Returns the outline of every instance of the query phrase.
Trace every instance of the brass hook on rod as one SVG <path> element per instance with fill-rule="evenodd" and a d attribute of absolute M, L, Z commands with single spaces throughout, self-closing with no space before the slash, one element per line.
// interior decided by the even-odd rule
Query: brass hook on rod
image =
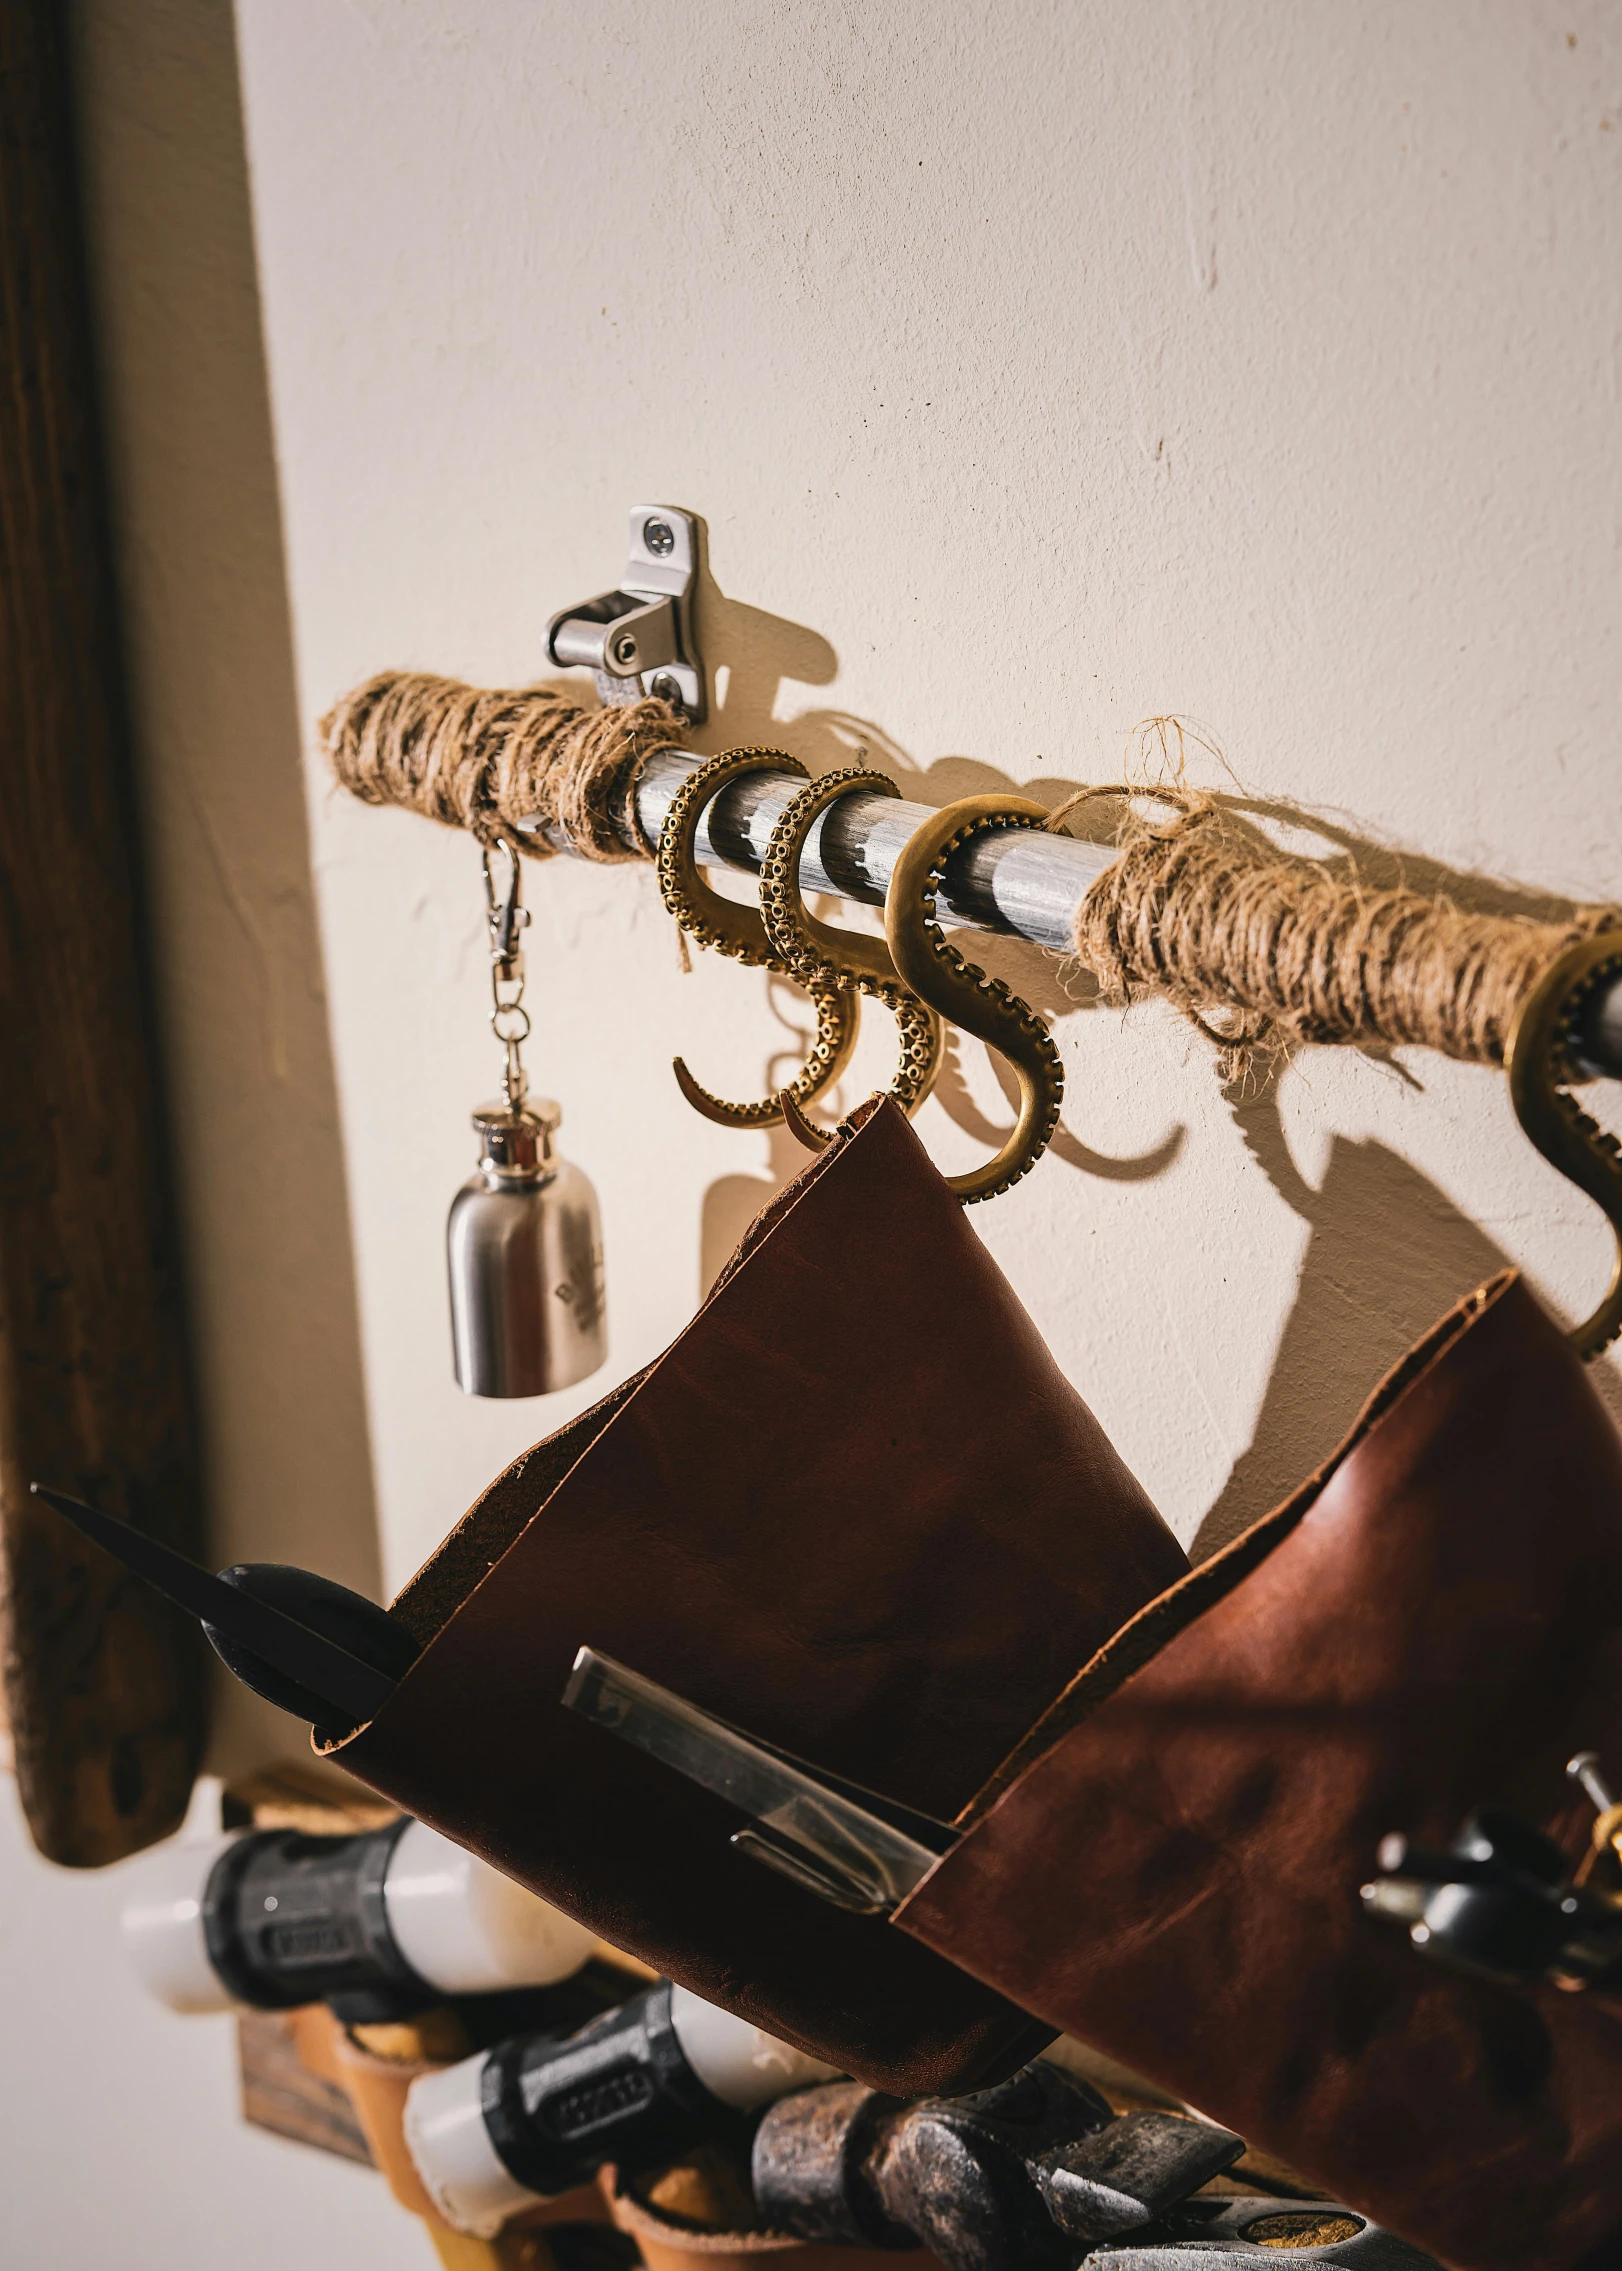
<path fill-rule="evenodd" d="M 860 1000 L 851 984 L 799 977 L 773 945 L 760 910 L 720 896 L 703 880 L 695 860 L 695 839 L 703 810 L 727 783 L 751 773 L 792 771 L 804 775 L 805 768 L 780 750 L 740 747 L 707 760 L 682 784 L 671 804 L 657 842 L 657 875 L 664 903 L 682 930 L 699 943 L 752 967 L 762 967 L 795 980 L 810 996 L 817 1019 L 816 1040 L 806 1064 L 788 1089 L 751 1103 L 731 1103 L 715 1095 L 696 1080 L 680 1056 L 672 1061 L 678 1085 L 693 1108 L 719 1125 L 757 1129 L 783 1122 L 783 1095 L 798 1103 L 808 1102 L 836 1081 L 855 1048 Z"/>
<path fill-rule="evenodd" d="M 1540 1154 L 1601 1207 L 1611 1227 L 1617 1250 L 1605 1296 L 1592 1315 L 1568 1335 L 1579 1355 L 1590 1360 L 1622 1332 L 1622 1147 L 1579 1106 L 1568 1090 L 1582 1075 L 1582 1027 L 1592 1002 L 1622 978 L 1622 932 L 1608 931 L 1571 946 L 1549 966 L 1520 1007 L 1504 1055 L 1511 1097 L 1521 1127 Z"/>
<path fill-rule="evenodd" d="M 979 835 L 1010 828 L 1046 830 L 1049 814 L 1030 800 L 988 796 L 966 798 L 941 809 L 915 831 L 896 860 L 885 908 L 885 938 L 900 979 L 929 1006 L 1003 1055 L 1015 1071 L 1021 1100 L 1015 1126 L 994 1157 L 976 1170 L 947 1178 L 950 1187 L 967 1204 L 999 1195 L 1026 1174 L 1047 1147 L 1058 1125 L 1064 1086 L 1062 1060 L 1045 1024 L 1011 988 L 968 961 L 944 933 L 936 910 L 945 867 L 954 852 Z"/>
<path fill-rule="evenodd" d="M 899 788 L 886 774 L 853 766 L 825 774 L 796 793 L 772 831 L 761 875 L 761 912 L 772 942 L 802 985 L 849 983 L 890 1011 L 897 1024 L 902 1061 L 890 1092 L 910 1118 L 932 1090 L 942 1062 L 944 1040 L 940 1017 L 903 984 L 883 938 L 836 928 L 810 914 L 800 882 L 800 867 L 807 840 L 820 815 L 843 796 L 863 792 L 900 798 Z M 783 1092 L 784 1119 L 807 1148 L 820 1149 L 832 1140 L 831 1133 L 808 1122 L 792 1094 Z"/>

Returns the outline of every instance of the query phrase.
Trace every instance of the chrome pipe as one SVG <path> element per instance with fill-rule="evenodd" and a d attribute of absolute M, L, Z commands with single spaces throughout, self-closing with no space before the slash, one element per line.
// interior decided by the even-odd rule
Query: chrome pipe
<path fill-rule="evenodd" d="M 944 920 L 1070 952 L 1073 917 L 1091 883 L 1115 858 L 1114 848 L 1023 829 L 969 843 L 948 865 L 940 908 Z M 799 871 L 806 890 L 882 907 L 896 862 L 904 845 L 934 808 L 866 792 L 841 798 L 820 815 L 807 840 Z M 695 838 L 698 862 L 759 874 L 774 827 L 805 780 L 785 772 L 747 775 L 723 788 L 706 809 Z M 677 790 L 703 760 L 673 748 L 657 751 L 644 766 L 636 798 L 637 820 L 647 845 L 655 844 Z M 570 848 L 560 832 L 535 824 L 559 850 Z"/>
<path fill-rule="evenodd" d="M 1115 847 L 1023 829 L 974 839 L 948 862 L 940 905 L 944 921 L 1071 952 L 1075 917 L 1091 885 L 1116 857 Z M 881 907 L 901 848 L 933 808 L 880 795 L 855 794 L 839 799 L 818 818 L 807 840 L 799 871 L 804 889 Z M 708 806 L 695 838 L 698 862 L 759 874 L 774 826 L 805 781 L 788 773 L 760 773 L 728 783 Z M 703 759 L 670 747 L 656 752 L 645 764 L 636 795 L 636 822 L 647 845 L 655 844 L 675 793 Z M 1622 1078 L 1622 986 L 1622 981 L 1595 1000 L 1584 1037 L 1583 1069 L 1597 1077 Z M 566 838 L 536 822 L 558 850 L 569 850 Z"/>

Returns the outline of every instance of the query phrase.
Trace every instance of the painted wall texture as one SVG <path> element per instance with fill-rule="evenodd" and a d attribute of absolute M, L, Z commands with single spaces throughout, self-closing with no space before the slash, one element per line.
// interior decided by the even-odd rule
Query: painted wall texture
<path fill-rule="evenodd" d="M 663 498 L 706 516 L 711 570 L 700 622 L 725 690 L 700 746 L 775 741 L 818 770 L 866 752 L 925 802 L 1008 783 L 1055 802 L 1075 785 L 1154 776 L 1173 717 L 1193 780 L 1248 791 L 1298 841 L 1485 905 L 1543 909 L 1622 895 L 1615 752 L 1622 550 L 1622 18 L 1598 0 L 1131 1 L 791 7 L 764 0 L 568 9 L 521 0 L 239 0 L 234 28 L 220 0 L 81 0 L 87 128 L 109 389 L 221 1552 L 285 1555 L 368 1582 L 373 1495 L 383 1582 L 398 1584 L 499 1466 L 669 1341 L 748 1217 L 798 1155 L 695 1119 L 671 1082 L 671 1054 L 740 1094 L 783 1072 L 807 1023 L 798 997 L 706 956 L 686 978 L 648 871 L 531 868 L 532 1073 L 604 1203 L 612 1352 L 604 1375 L 543 1403 L 472 1404 L 451 1380 L 441 1229 L 472 1155 L 466 1112 L 495 1087 L 474 847 L 421 821 L 341 801 L 314 759 L 315 721 L 339 691 L 391 664 L 516 685 L 543 674 L 547 616 L 618 576 L 628 505 Z M 1225 1097 L 1209 1045 L 1168 1009 L 1101 1010 L 1084 979 L 1033 950 L 996 947 L 989 961 L 1053 1018 L 1068 1070 L 1065 1133 L 1050 1159 L 975 1224 L 1178 1534 L 1206 1548 L 1267 1507 L 1332 1445 L 1383 1368 L 1456 1296 L 1508 1257 L 1563 1314 L 1592 1307 L 1608 1263 L 1604 1224 L 1521 1140 L 1496 1073 L 1309 1049 L 1265 1096 Z M 165 2205 L 221 2119 L 219 2030 L 157 2021 L 169 2111 L 98 2115 L 127 2172 L 116 2201 L 46 2194 L 43 2148 L 33 2231 L 151 2232 L 134 2261 L 208 2263 Z M 427 2260 L 372 2181 L 259 2140 L 240 2198 L 309 2198 L 308 2264 Z M 1010 1116 L 984 1052 L 965 1043 L 918 1127 L 943 1165 L 964 1164 Z M 43 1902 L 23 1856 L 1 1963 L 37 1962 Z M 844 1100 L 888 1077 L 879 1017 Z M 61 1911 L 104 1933 L 109 1900 L 71 1888 Z M 328 2230 L 318 2183 L 368 2205 Z M 279 1731 L 233 1718 L 237 1752 Z"/>
<path fill-rule="evenodd" d="M 514 684 L 540 673 L 546 616 L 619 573 L 625 507 L 660 496 L 707 516 L 714 578 L 704 628 L 729 683 L 704 745 L 775 739 L 818 768 L 864 746 L 932 798 L 1003 780 L 1060 790 L 1122 775 L 1150 714 L 1190 717 L 1249 791 L 1446 870 L 1584 898 L 1622 890 L 1622 838 L 1612 797 L 1620 466 L 1614 444 L 1621 275 L 1622 29 L 1606 8 L 1169 6 L 451 8 L 248 2 L 239 33 L 304 730 L 337 691 L 389 663 Z M 1495 1074 L 1312 1054 L 1254 1111 L 1223 1102 L 1207 1048 L 1171 1012 L 1070 1009 L 1061 972 L 1033 952 L 998 961 L 1054 1015 L 1068 1065 L 1067 1147 L 976 1222 L 1142 1478 L 1185 1537 L 1256 1511 L 1328 1446 L 1390 1356 L 1503 1253 L 1572 1305 L 1603 1276 L 1604 1227 L 1527 1153 Z M 413 819 L 341 803 L 313 772 L 312 815 L 386 1565 L 402 1577 L 499 1461 L 603 1384 L 531 1412 L 464 1404 L 446 1366 L 440 1212 L 471 1159 L 463 1111 L 492 1087 L 472 848 Z M 651 877 L 557 864 L 532 879 L 535 1072 L 604 1198 L 615 1372 L 645 1361 L 685 1320 L 725 1239 L 782 1155 L 693 1118 L 669 1080 L 674 1048 L 715 1081 L 759 1087 L 769 1052 L 790 1045 L 762 981 L 712 961 L 684 980 Z M 937 1105 L 919 1123 L 943 1160 L 972 1147 Z M 984 1119 L 1006 1117 L 973 1047 L 961 1072 Z"/>

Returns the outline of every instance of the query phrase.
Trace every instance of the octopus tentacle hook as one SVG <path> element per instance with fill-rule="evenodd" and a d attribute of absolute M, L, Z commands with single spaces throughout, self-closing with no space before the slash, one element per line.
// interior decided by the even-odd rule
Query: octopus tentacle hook
<path fill-rule="evenodd" d="M 1522 1129 L 1539 1152 L 1600 1206 L 1611 1226 L 1617 1249 L 1606 1293 L 1595 1312 L 1567 1336 L 1581 1358 L 1593 1358 L 1622 1332 L 1622 1147 L 1576 1104 L 1568 1089 L 1582 1077 L 1582 1033 L 1585 1016 L 1595 996 L 1622 974 L 1622 931 L 1611 930 L 1571 946 L 1548 967 L 1520 1008 L 1505 1051 L 1511 1098 Z"/>
<path fill-rule="evenodd" d="M 997 1196 L 1026 1174 L 1047 1147 L 1058 1125 L 1064 1086 L 1062 1061 L 1043 1020 L 1010 988 L 965 959 L 944 933 L 936 912 L 945 866 L 954 853 L 978 836 L 1007 828 L 1045 829 L 1049 816 L 1043 808 L 1026 799 L 979 795 L 943 807 L 913 833 L 895 864 L 884 913 L 886 942 L 900 979 L 937 1012 L 997 1050 L 1014 1068 L 1021 1098 L 1014 1128 L 995 1156 L 978 1169 L 947 1178 L 950 1188 L 967 1204 Z"/>
<path fill-rule="evenodd" d="M 887 775 L 866 768 L 848 767 L 824 775 L 797 793 L 773 829 L 762 870 L 760 908 L 771 941 L 802 985 L 854 984 L 860 993 L 880 1002 L 896 1019 L 902 1061 L 890 1092 L 910 1118 L 932 1090 L 942 1062 L 943 1034 L 939 1016 L 902 983 L 883 938 L 838 929 L 815 918 L 806 906 L 798 877 L 805 844 L 820 815 L 839 798 L 864 791 L 898 797 L 901 790 Z M 807 1121 L 796 1098 L 784 1092 L 784 1118 L 807 1148 L 820 1149 L 832 1140 L 831 1133 Z"/>
<path fill-rule="evenodd" d="M 784 1118 L 783 1094 L 798 1104 L 810 1101 L 838 1079 L 856 1044 L 860 1000 L 852 984 L 799 978 L 774 947 L 759 910 L 720 896 L 703 879 L 696 864 L 695 843 L 700 817 L 717 793 L 733 780 L 755 771 L 805 773 L 805 768 L 789 755 L 773 749 L 739 748 L 714 757 L 699 765 L 676 793 L 662 826 L 657 849 L 657 875 L 665 904 L 684 933 L 699 943 L 752 967 L 761 967 L 795 980 L 809 994 L 816 1014 L 816 1038 L 808 1060 L 787 1091 L 750 1103 L 730 1103 L 702 1087 L 679 1056 L 672 1061 L 678 1085 L 693 1108 L 716 1123 L 737 1128 L 758 1128 L 779 1124 Z"/>

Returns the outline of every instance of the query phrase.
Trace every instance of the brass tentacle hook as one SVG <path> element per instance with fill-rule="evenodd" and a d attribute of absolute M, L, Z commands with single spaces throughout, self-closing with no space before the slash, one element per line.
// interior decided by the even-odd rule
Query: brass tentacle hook
<path fill-rule="evenodd" d="M 1063 1065 L 1045 1024 L 1013 990 L 968 961 L 944 934 L 936 911 L 945 863 L 961 846 L 980 835 L 1007 828 L 1045 830 L 1050 816 L 1034 801 L 984 795 L 960 800 L 932 815 L 909 840 L 896 863 L 886 901 L 884 934 L 900 979 L 934 1009 L 999 1052 L 1014 1066 L 1021 1100 L 1014 1128 L 997 1154 L 976 1171 L 946 1179 L 965 1204 L 999 1195 L 1026 1174 L 1047 1147 L 1058 1124 L 1063 1093 Z"/>
<path fill-rule="evenodd" d="M 1594 1313 L 1568 1336 L 1581 1357 L 1593 1358 L 1622 1331 L 1622 1147 L 1576 1104 L 1568 1089 L 1581 1075 L 1581 1034 L 1584 1015 L 1598 991 L 1622 974 L 1622 931 L 1609 931 L 1570 947 L 1549 967 L 1523 1003 L 1510 1036 L 1505 1057 L 1512 1101 L 1524 1132 L 1539 1152 L 1600 1206 L 1612 1228 L 1618 1250 L 1605 1296 Z"/>
<path fill-rule="evenodd" d="M 939 1016 L 902 984 L 885 941 L 881 937 L 841 930 L 820 921 L 808 911 L 799 882 L 800 862 L 807 840 L 820 815 L 839 798 L 861 791 L 899 797 L 901 791 L 888 775 L 852 766 L 826 774 L 799 791 L 774 827 L 761 873 L 761 911 L 771 941 L 802 985 L 853 983 L 861 993 L 880 1002 L 896 1019 L 902 1061 L 890 1092 L 910 1117 L 932 1090 L 942 1061 L 943 1033 Z M 806 1147 L 820 1149 L 832 1140 L 831 1133 L 808 1122 L 794 1097 L 784 1092 L 784 1118 Z"/>
<path fill-rule="evenodd" d="M 784 1094 L 801 1103 L 812 1100 L 838 1078 L 856 1045 L 860 999 L 850 984 L 799 979 L 773 946 L 759 910 L 716 894 L 700 875 L 695 858 L 695 836 L 704 809 L 728 782 L 755 771 L 804 772 L 805 768 L 783 751 L 742 747 L 708 759 L 681 785 L 667 813 L 657 847 L 657 874 L 665 904 L 682 930 L 699 943 L 752 967 L 763 967 L 805 986 L 818 1019 L 815 1044 L 805 1066 Z M 719 1125 L 757 1129 L 780 1123 L 784 1116 L 779 1094 L 747 1104 L 728 1103 L 703 1087 L 678 1056 L 672 1066 L 683 1095 L 696 1110 Z"/>

